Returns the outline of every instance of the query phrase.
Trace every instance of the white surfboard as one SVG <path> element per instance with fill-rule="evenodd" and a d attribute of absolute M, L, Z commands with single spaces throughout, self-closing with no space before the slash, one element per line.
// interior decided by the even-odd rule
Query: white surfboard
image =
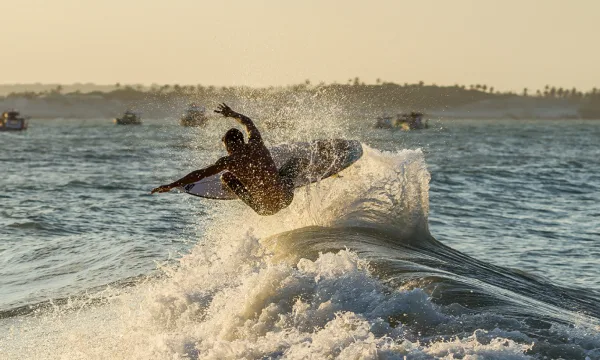
<path fill-rule="evenodd" d="M 278 145 L 269 149 L 278 168 L 285 164 L 291 158 L 298 157 L 308 159 L 310 164 L 307 172 L 293 181 L 296 188 L 316 182 L 336 174 L 356 162 L 363 155 L 362 146 L 358 140 L 329 139 Z M 226 186 L 220 180 L 222 173 L 218 174 L 187 185 L 181 189 L 188 194 L 211 199 L 228 200 L 238 199 L 236 195 Z"/>

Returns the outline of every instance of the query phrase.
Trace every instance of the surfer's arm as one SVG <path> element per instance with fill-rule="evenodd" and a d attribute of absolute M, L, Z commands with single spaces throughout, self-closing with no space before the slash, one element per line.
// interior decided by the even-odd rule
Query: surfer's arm
<path fill-rule="evenodd" d="M 249 141 L 262 141 L 260 133 L 258 129 L 250 118 L 234 111 L 224 103 L 219 105 L 217 110 L 214 112 L 219 113 L 226 117 L 230 117 L 236 119 L 239 123 L 245 127 L 249 137 Z"/>
<path fill-rule="evenodd" d="M 188 184 L 196 182 L 208 177 L 215 175 L 219 173 L 227 168 L 227 156 L 218 160 L 215 164 L 203 169 L 198 170 L 194 171 L 179 179 L 171 183 L 166 185 L 162 185 L 152 190 L 150 194 L 156 193 L 167 192 L 174 188 L 184 186 Z"/>

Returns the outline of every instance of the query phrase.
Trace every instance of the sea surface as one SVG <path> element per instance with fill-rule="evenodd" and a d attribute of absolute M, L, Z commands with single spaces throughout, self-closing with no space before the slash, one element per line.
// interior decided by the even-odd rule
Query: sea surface
<path fill-rule="evenodd" d="M 234 120 L 213 117 L 206 128 L 181 128 L 174 119 L 144 119 L 142 126 L 115 126 L 108 119 L 86 120 L 70 119 L 32 120 L 26 133 L 0 133 L 0 359 L 316 359 L 329 358 L 352 359 L 600 359 L 600 121 L 431 120 L 429 130 L 405 132 L 371 128 L 374 120 L 337 111 L 285 119 L 261 119 L 259 108 L 250 112 L 269 145 L 325 138 L 360 139 L 365 156 L 338 176 L 297 190 L 292 206 L 271 217 L 259 217 L 238 201 L 211 201 L 176 192 L 149 195 L 151 189 L 207 165 L 225 154 L 220 138 Z"/>

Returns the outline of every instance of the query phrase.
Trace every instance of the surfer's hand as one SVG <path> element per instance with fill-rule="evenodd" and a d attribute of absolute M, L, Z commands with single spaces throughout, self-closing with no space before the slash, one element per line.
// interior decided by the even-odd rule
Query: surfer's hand
<path fill-rule="evenodd" d="M 174 187 L 169 184 L 170 185 L 162 185 L 156 188 L 151 191 L 151 194 L 158 193 L 168 192 Z"/>
<path fill-rule="evenodd" d="M 224 103 L 223 103 L 219 105 L 218 106 L 217 110 L 214 110 L 214 112 L 219 113 L 226 117 L 232 117 L 236 115 L 237 113 L 230 108 L 229 106 Z"/>

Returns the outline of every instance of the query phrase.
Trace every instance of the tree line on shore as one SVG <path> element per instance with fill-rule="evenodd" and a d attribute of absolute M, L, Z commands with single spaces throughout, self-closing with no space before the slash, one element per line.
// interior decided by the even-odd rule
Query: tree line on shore
<path fill-rule="evenodd" d="M 337 83 L 327 84 L 323 83 L 313 84 L 307 79 L 304 83 L 278 87 L 251 88 L 246 86 L 228 87 L 171 84 L 146 86 L 138 85 L 122 85 L 118 83 L 112 86 L 96 86 L 95 90 L 84 92 L 85 86 L 67 85 L 56 85 L 52 87 L 37 85 L 45 88 L 37 91 L 24 89 L 25 86 L 4 96 L 0 96 L 0 100 L 13 98 L 42 99 L 49 102 L 68 103 L 93 99 L 117 100 L 131 105 L 140 102 L 170 102 L 181 99 L 206 103 L 221 99 L 229 99 L 239 97 L 276 104 L 289 103 L 295 101 L 302 96 L 332 101 L 342 105 L 354 107 L 360 106 L 368 110 L 385 109 L 401 106 L 423 111 L 451 108 L 484 100 L 519 98 L 536 99 L 547 102 L 560 101 L 579 106 L 581 118 L 600 118 L 600 91 L 596 88 L 584 92 L 575 88 L 569 89 L 547 85 L 542 89 L 531 91 L 525 87 L 519 94 L 511 91 L 501 92 L 493 87 L 484 84 L 441 86 L 421 82 L 413 84 L 398 84 L 377 79 L 375 84 L 366 84 L 357 77 L 349 80 L 344 84 Z M 88 89 L 95 86 L 89 83 Z"/>

